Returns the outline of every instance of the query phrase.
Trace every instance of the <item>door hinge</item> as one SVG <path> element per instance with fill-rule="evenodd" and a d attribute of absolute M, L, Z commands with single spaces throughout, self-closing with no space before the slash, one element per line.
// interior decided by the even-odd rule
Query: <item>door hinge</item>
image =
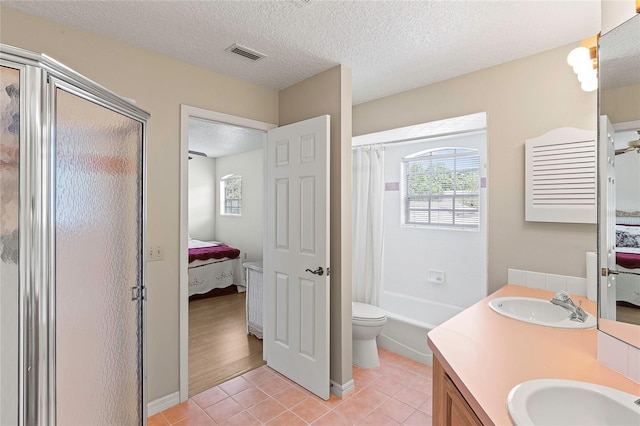
<path fill-rule="evenodd" d="M 142 287 L 134 286 L 135 287 L 131 287 L 132 293 L 131 301 L 142 300 L 146 300 L 147 296 L 145 295 L 147 294 L 146 287 Z"/>
<path fill-rule="evenodd" d="M 326 270 L 327 277 L 328 276 L 330 275 L 330 267 L 327 267 Z"/>

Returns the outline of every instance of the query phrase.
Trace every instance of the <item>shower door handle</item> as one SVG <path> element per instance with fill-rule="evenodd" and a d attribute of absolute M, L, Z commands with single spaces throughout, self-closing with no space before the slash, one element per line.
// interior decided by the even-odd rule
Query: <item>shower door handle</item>
<path fill-rule="evenodd" d="M 312 270 L 307 268 L 306 271 L 316 275 L 322 276 L 324 274 L 324 270 L 321 266 L 316 269 L 317 270 Z"/>
<path fill-rule="evenodd" d="M 131 300 L 134 301 L 140 300 L 145 301 L 147 300 L 147 290 L 145 286 L 140 287 L 136 286 L 133 286 L 132 288 L 131 286 L 132 294 Z"/>

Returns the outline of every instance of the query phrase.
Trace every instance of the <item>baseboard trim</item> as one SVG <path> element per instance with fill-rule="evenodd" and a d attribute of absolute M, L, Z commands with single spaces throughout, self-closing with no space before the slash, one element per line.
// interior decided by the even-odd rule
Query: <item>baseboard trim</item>
<path fill-rule="evenodd" d="M 340 398 L 342 398 L 354 389 L 354 381 L 355 380 L 351 379 L 344 384 L 340 384 L 331 380 L 330 383 L 330 392 Z"/>
<path fill-rule="evenodd" d="M 180 392 L 175 392 L 165 396 L 152 401 L 147 404 L 147 416 L 149 417 L 174 406 L 180 403 Z"/>

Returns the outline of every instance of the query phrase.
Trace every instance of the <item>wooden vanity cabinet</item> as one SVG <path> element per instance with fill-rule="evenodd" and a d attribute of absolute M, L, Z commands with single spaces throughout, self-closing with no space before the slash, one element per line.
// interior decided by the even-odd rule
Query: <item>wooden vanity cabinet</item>
<path fill-rule="evenodd" d="M 433 413 L 433 425 L 438 426 L 474 426 L 482 424 L 468 403 L 445 371 L 440 361 L 434 355 L 433 362 L 433 405 L 432 409 Z"/>

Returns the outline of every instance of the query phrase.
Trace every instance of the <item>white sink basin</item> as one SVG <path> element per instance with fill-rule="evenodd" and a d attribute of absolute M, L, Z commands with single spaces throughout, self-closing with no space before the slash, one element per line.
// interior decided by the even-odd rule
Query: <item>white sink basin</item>
<path fill-rule="evenodd" d="M 509 415 L 516 426 L 529 425 L 574 425 L 587 426 L 624 425 L 635 426 L 640 425 L 640 406 L 634 403 L 640 396 L 630 394 L 614 389 L 590 383 L 569 380 L 553 379 L 541 379 L 524 382 L 514 387 L 508 395 L 507 403 Z"/>
<path fill-rule="evenodd" d="M 518 320 L 534 324 L 551 327 L 573 329 L 586 329 L 595 327 L 597 323 L 596 319 L 593 315 L 589 314 L 585 322 L 573 321 L 569 319 L 570 315 L 569 311 L 562 307 L 552 304 L 549 300 L 523 297 L 499 297 L 489 301 L 489 307 L 499 314 Z"/>

